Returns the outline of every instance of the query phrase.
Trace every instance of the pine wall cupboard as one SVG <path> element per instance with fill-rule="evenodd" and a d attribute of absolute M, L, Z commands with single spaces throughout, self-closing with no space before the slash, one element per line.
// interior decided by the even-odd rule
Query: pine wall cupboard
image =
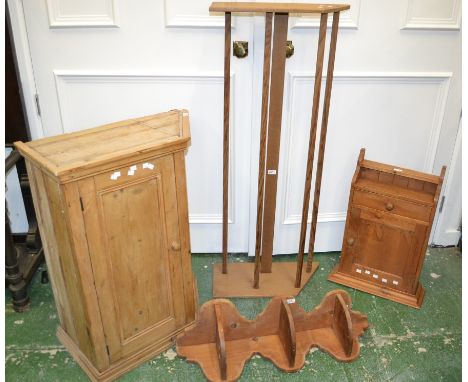
<path fill-rule="evenodd" d="M 112 380 L 172 345 L 174 337 L 195 320 L 197 293 L 191 266 L 185 167 L 184 156 L 190 142 L 189 118 L 186 110 L 174 110 L 166 113 L 120 122 L 96 128 L 15 145 L 25 158 L 44 245 L 48 269 L 60 322 L 57 333 L 59 339 L 92 380 Z"/>

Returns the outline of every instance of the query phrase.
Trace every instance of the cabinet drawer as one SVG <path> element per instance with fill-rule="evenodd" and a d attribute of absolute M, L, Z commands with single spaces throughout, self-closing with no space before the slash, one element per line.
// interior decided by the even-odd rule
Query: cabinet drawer
<path fill-rule="evenodd" d="M 377 194 L 356 190 L 354 191 L 353 202 L 354 204 L 368 207 L 411 218 L 423 221 L 429 221 L 431 211 L 431 207 L 410 202 Z"/>

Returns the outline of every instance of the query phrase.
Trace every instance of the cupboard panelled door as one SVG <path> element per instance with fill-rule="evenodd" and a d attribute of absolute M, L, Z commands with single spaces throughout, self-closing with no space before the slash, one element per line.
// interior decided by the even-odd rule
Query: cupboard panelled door
<path fill-rule="evenodd" d="M 180 257 L 179 226 L 177 218 L 177 196 L 175 180 L 173 155 L 160 159 L 152 160 L 142 169 L 132 173 L 132 167 L 128 167 L 95 176 L 94 183 L 99 223 L 103 230 L 102 237 L 96 237 L 92 224 L 88 224 L 88 237 L 91 247 L 95 245 L 96 251 L 90 251 L 97 283 L 96 287 L 101 308 L 110 357 L 112 362 L 133 352 L 144 344 L 153 343 L 168 335 L 185 323 L 183 288 L 180 270 L 182 266 Z M 90 193 L 81 197 L 93 197 Z M 136 163 L 140 169 L 142 164 Z"/>
<path fill-rule="evenodd" d="M 375 284 L 397 289 L 411 293 L 415 287 L 412 283 L 413 278 L 406 277 L 416 272 L 418 265 L 413 259 L 418 258 L 412 253 L 417 253 L 422 249 L 425 227 L 423 223 L 420 224 L 416 221 L 374 210 L 354 207 L 351 211 L 350 222 L 344 241 L 345 250 L 352 255 L 347 257 L 350 261 L 343 263 L 344 271 L 349 272 L 359 278 L 374 282 Z M 379 271 L 384 268 L 386 272 Z"/>

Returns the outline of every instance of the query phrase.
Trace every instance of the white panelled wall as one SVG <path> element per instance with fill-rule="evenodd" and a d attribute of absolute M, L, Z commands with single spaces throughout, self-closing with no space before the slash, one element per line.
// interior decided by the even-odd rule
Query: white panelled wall
<path fill-rule="evenodd" d="M 190 110 L 192 143 L 187 156 L 188 185 L 192 252 L 221 252 L 223 66 L 224 18 L 207 12 L 210 0 L 142 0 L 135 2 L 118 0 L 8 0 L 8 4 L 31 135 L 35 138 L 79 130 L 114 121 L 177 108 Z M 450 165 L 444 191 L 446 199 L 431 240 L 444 245 L 457 244 L 461 204 L 461 154 L 459 121 L 461 112 L 461 0 L 402 0 L 392 1 L 350 0 L 351 10 L 342 14 L 338 42 L 316 247 L 318 251 L 340 250 L 350 185 L 359 149 L 365 146 L 367 158 L 437 174 L 444 164 Z M 254 252 L 262 66 L 263 55 L 264 17 L 233 17 L 233 40 L 249 41 L 249 56 L 243 59 L 231 58 L 231 146 L 229 228 L 229 252 Z M 318 33 L 318 19 L 313 17 L 290 17 L 288 37 L 295 45 L 295 54 L 287 59 L 274 249 L 275 254 L 297 252 Z M 39 98 L 41 116 L 37 115 L 34 104 L 35 93 Z"/>

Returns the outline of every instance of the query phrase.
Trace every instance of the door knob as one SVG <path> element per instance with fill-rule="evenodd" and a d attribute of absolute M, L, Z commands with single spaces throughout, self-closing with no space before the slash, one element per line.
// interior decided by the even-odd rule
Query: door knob
<path fill-rule="evenodd" d="M 181 247 L 179 242 L 175 241 L 174 240 L 171 244 L 171 249 L 175 251 L 179 251 Z"/>
<path fill-rule="evenodd" d="M 347 244 L 350 246 L 353 246 L 355 241 L 354 238 L 350 238 L 347 240 Z"/>
<path fill-rule="evenodd" d="M 288 40 L 287 42 L 286 40 L 286 58 L 290 58 L 294 53 L 294 46 L 292 41 Z"/>
<path fill-rule="evenodd" d="M 248 56 L 248 42 L 246 41 L 234 41 L 233 44 L 233 55 L 237 57 L 238 58 L 244 58 Z"/>

